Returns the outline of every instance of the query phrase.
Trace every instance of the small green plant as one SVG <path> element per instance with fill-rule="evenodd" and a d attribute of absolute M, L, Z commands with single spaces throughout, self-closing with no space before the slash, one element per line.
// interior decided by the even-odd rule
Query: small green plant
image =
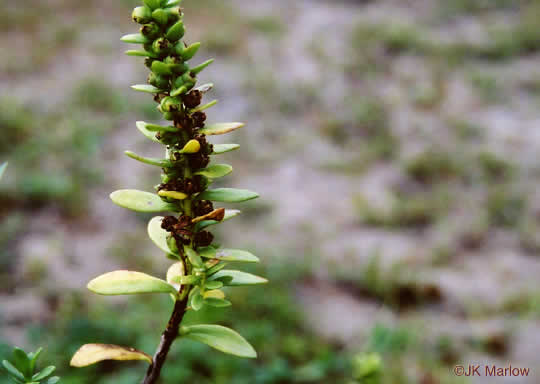
<path fill-rule="evenodd" d="M 127 151 L 127 156 L 144 163 L 162 168 L 161 184 L 157 188 L 157 194 L 134 190 L 119 190 L 110 195 L 115 204 L 134 211 L 150 213 L 173 212 L 175 216 L 155 217 L 148 224 L 149 238 L 173 261 L 164 280 L 144 273 L 124 270 L 107 273 L 92 280 L 88 285 L 89 290 L 102 295 L 117 295 L 165 293 L 170 295 L 175 305 L 154 357 L 135 349 L 108 344 L 85 344 L 77 351 L 70 362 L 72 366 L 83 367 L 105 360 L 141 360 L 150 363 L 143 383 L 150 384 L 157 381 L 172 344 L 177 338 L 185 338 L 204 343 L 223 352 L 241 357 L 254 358 L 258 355 L 251 345 L 239 334 L 228 328 L 214 324 L 182 325 L 186 311 L 198 311 L 205 306 L 222 308 L 232 305 L 225 297 L 222 287 L 264 284 L 266 279 L 244 272 L 224 268 L 230 262 L 259 262 L 258 258 L 247 251 L 221 248 L 213 242 L 214 237 L 207 228 L 237 216 L 241 211 L 214 207 L 213 202 L 236 203 L 258 198 L 257 194 L 247 190 L 226 188 L 208 189 L 212 182 L 231 173 L 232 167 L 225 164 L 209 165 L 211 156 L 218 155 L 238 149 L 238 144 L 211 145 L 207 141 L 207 136 L 224 134 L 243 127 L 242 123 L 228 123 L 206 124 L 205 110 L 215 105 L 217 100 L 201 106 L 202 96 L 212 88 L 212 83 L 195 87 L 198 74 L 210 64 L 212 59 L 194 67 L 188 64 L 198 51 L 200 43 L 188 45 L 182 41 L 185 31 L 182 11 L 179 7 L 180 0 L 144 0 L 144 5 L 135 8 L 132 16 L 134 21 L 142 25 L 139 33 L 123 36 L 122 41 L 143 46 L 141 50 L 128 50 L 127 55 L 145 57 L 145 64 L 151 70 L 147 84 L 132 86 L 135 90 L 152 94 L 160 112 L 172 124 L 165 126 L 138 121 L 136 126 L 145 137 L 165 146 L 165 159 L 146 158 Z"/>
<path fill-rule="evenodd" d="M 55 384 L 61 379 L 57 376 L 49 376 L 57 369 L 53 366 L 48 366 L 40 371 L 36 371 L 36 363 L 42 351 L 41 347 L 35 352 L 27 353 L 19 348 L 14 348 L 11 361 L 3 360 L 2 364 L 7 373 L 9 378 L 16 384 L 38 384 L 42 383 L 49 384 Z"/>

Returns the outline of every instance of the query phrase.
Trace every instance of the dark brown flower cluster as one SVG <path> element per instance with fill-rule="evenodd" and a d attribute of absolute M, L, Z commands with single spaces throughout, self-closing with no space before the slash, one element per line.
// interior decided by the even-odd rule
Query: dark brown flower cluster
<path fill-rule="evenodd" d="M 192 237 L 195 248 L 196 247 L 202 247 L 210 245 L 214 238 L 210 232 L 206 231 L 201 231 L 193 234 L 193 229 L 192 218 L 186 215 L 182 215 L 178 218 L 171 216 L 165 217 L 162 222 L 162 228 L 171 233 L 177 244 L 178 249 L 182 250 L 184 245 L 190 245 Z"/>

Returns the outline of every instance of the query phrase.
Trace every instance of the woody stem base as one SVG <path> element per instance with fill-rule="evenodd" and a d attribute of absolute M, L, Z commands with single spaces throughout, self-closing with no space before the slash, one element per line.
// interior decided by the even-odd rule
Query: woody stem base
<path fill-rule="evenodd" d="M 166 328 L 162 334 L 160 343 L 154 356 L 153 362 L 148 369 L 142 384 L 153 384 L 157 382 L 160 376 L 161 370 L 165 362 L 171 346 L 177 337 L 179 332 L 179 328 L 185 314 L 188 301 L 187 294 L 185 297 L 180 300 L 176 301 L 172 314 Z"/>

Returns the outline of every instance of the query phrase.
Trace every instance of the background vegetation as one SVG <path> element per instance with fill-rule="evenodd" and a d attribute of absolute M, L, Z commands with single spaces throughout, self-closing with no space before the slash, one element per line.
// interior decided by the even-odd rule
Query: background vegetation
<path fill-rule="evenodd" d="M 382 383 L 461 383 L 452 373 L 454 364 L 474 361 L 536 368 L 540 365 L 540 287 L 540 198 L 536 186 L 539 180 L 540 30 L 540 2 L 533 0 L 413 0 L 358 0 L 252 1 L 184 0 L 190 41 L 203 41 L 201 58 L 218 58 L 201 79 L 215 83 L 220 104 L 209 113 L 209 121 L 241 120 L 249 124 L 234 137 L 243 147 L 226 161 L 235 166 L 234 183 L 261 193 L 262 198 L 245 206 L 243 215 L 218 233 L 222 244 L 251 250 L 265 261 L 260 273 L 272 279 L 268 287 L 234 292 L 235 316 L 220 310 L 196 315 L 238 329 L 261 353 L 257 362 L 235 359 L 188 342 L 176 346 L 164 372 L 163 383 L 237 384 L 348 383 L 355 370 L 355 354 L 378 351 L 385 365 Z M 34 350 L 41 345 L 47 349 L 42 362 L 56 365 L 63 383 L 136 383 L 145 367 L 112 363 L 82 370 L 69 369 L 68 360 L 79 345 L 97 340 L 132 346 L 151 353 L 170 308 L 157 298 L 96 299 L 84 289 L 88 280 L 111 269 L 128 268 L 164 273 L 163 258 L 144 237 L 146 216 L 123 211 L 109 202 L 108 193 L 119 188 L 148 189 L 159 181 L 154 170 L 122 158 L 124 148 L 157 157 L 156 148 L 139 137 L 133 121 L 160 118 L 149 98 L 129 91 L 128 86 L 147 77 L 143 67 L 124 55 L 119 37 L 133 30 L 129 14 L 136 0 L 78 2 L 63 0 L 1 2 L 0 44 L 0 162 L 11 162 L 0 188 L 0 361 L 8 352 L 8 343 Z M 519 383 L 537 383 L 539 373 L 533 371 Z"/>

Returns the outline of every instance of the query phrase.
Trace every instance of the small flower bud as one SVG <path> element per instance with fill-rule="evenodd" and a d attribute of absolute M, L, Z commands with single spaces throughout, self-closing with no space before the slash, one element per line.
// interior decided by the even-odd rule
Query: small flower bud
<path fill-rule="evenodd" d="M 185 32 L 185 28 L 182 20 L 179 21 L 174 24 L 174 25 L 169 28 L 166 34 L 166 38 L 170 40 L 171 41 L 176 41 L 180 39 L 184 36 Z"/>
<path fill-rule="evenodd" d="M 132 18 L 136 23 L 143 24 L 150 22 L 152 19 L 152 13 L 150 9 L 146 6 L 140 6 L 135 8 L 132 14 Z"/>
<path fill-rule="evenodd" d="M 178 7 L 175 8 L 168 8 L 164 9 L 160 8 L 156 9 L 152 12 L 152 18 L 160 24 L 165 25 L 171 21 L 175 20 L 179 20 L 180 12 Z"/>
<path fill-rule="evenodd" d="M 164 112 L 175 112 L 180 110 L 181 106 L 181 102 L 177 98 L 171 97 L 165 97 L 161 102 L 161 110 Z"/>
<path fill-rule="evenodd" d="M 155 23 L 153 21 L 142 26 L 140 31 L 142 35 L 143 35 L 150 39 L 153 39 L 157 38 L 160 34 L 160 30 L 159 26 Z"/>
<path fill-rule="evenodd" d="M 175 56 L 167 56 L 169 57 L 165 58 L 164 63 L 169 65 L 173 72 L 178 75 L 181 75 L 188 71 L 189 69 L 188 65 L 182 61 L 179 57 Z"/>
<path fill-rule="evenodd" d="M 153 42 L 152 47 L 152 51 L 160 55 L 164 55 L 168 53 L 169 52 L 171 47 L 170 42 L 166 39 L 162 37 L 162 38 L 157 39 Z"/>
<path fill-rule="evenodd" d="M 169 80 L 167 77 L 155 74 L 154 72 L 151 72 L 148 77 L 148 83 L 158 88 L 163 89 L 169 87 Z"/>

